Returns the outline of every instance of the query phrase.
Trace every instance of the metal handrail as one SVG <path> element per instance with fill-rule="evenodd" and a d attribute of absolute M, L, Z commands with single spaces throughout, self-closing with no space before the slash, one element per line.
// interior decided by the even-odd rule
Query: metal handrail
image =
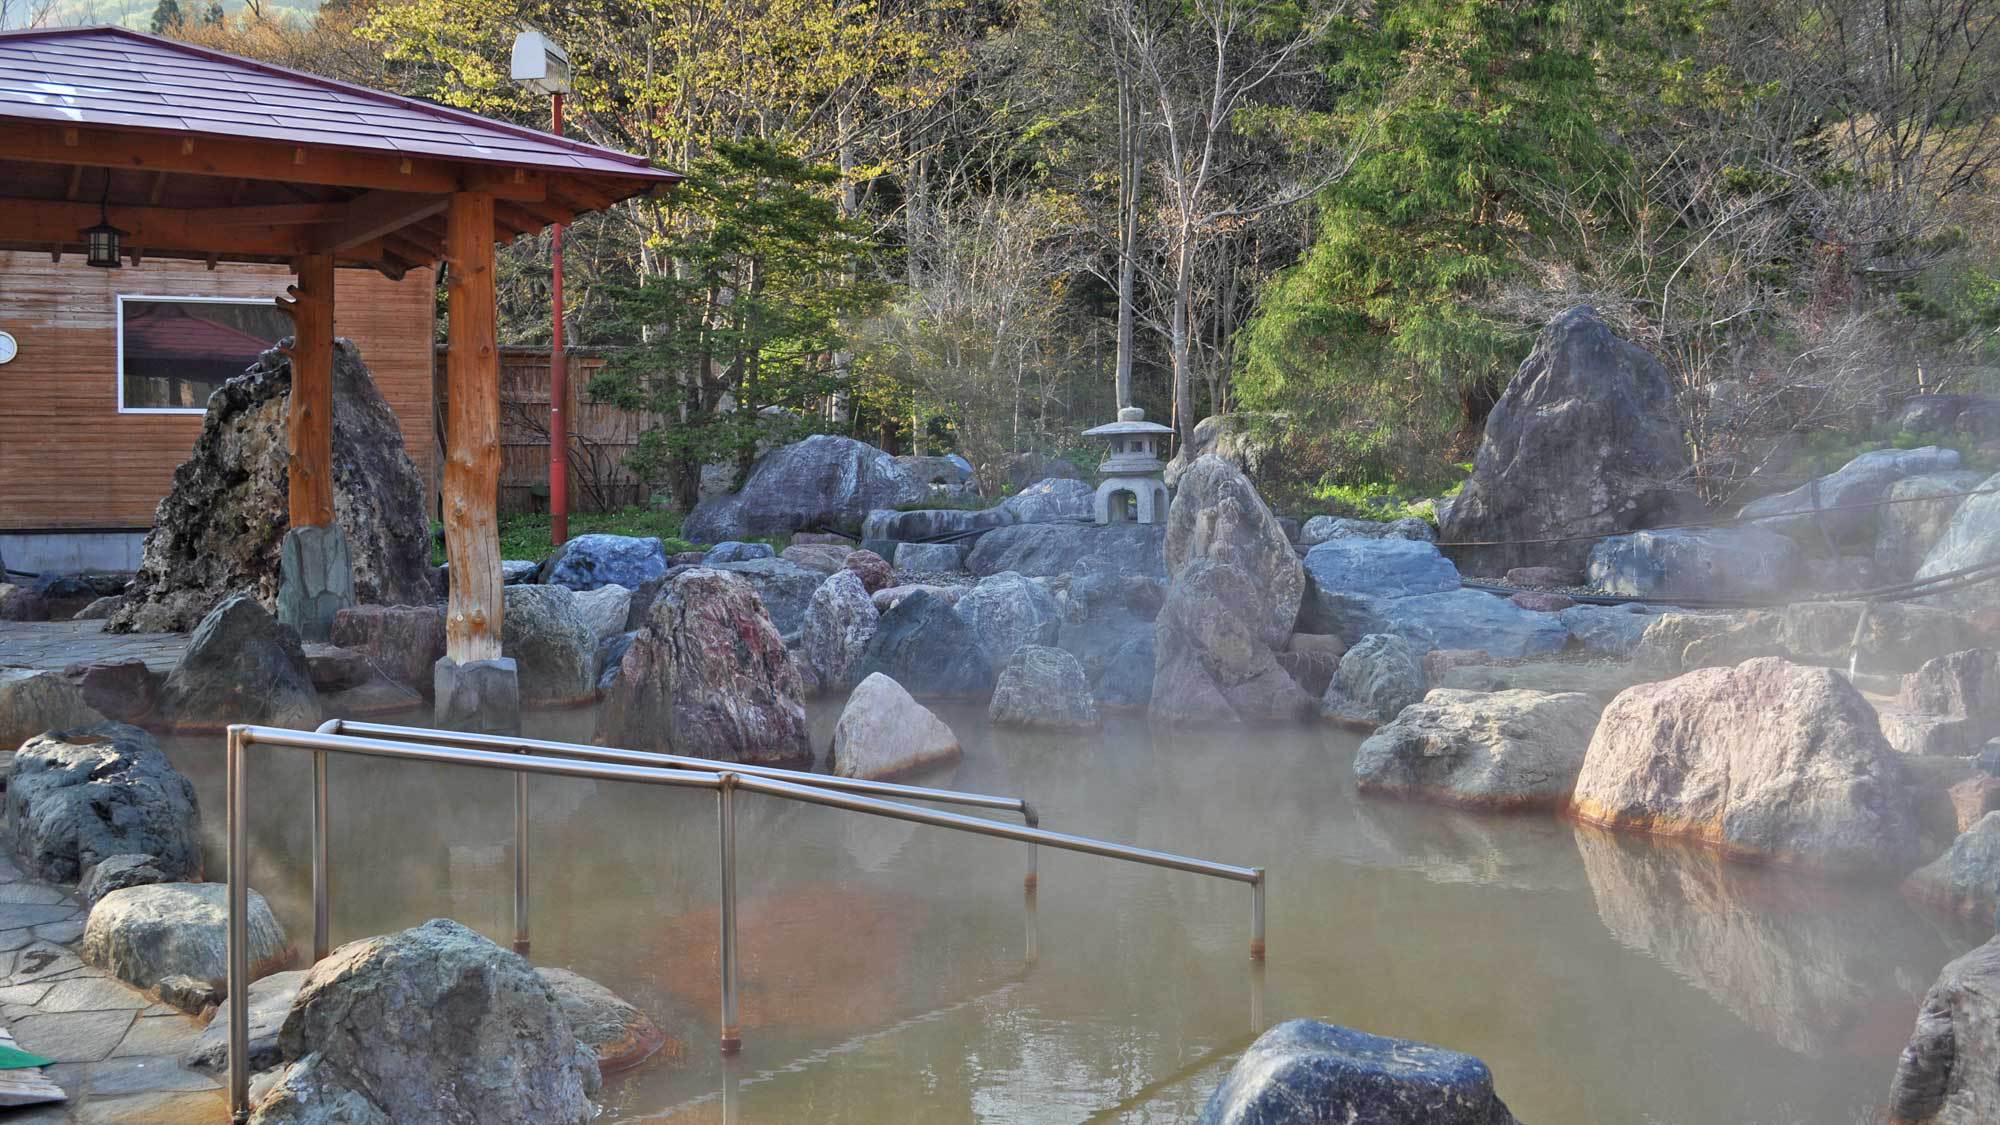
<path fill-rule="evenodd" d="M 659 752 L 631 750 L 491 733 L 460 732 L 335 718 L 318 726 L 319 733 L 348 733 L 435 745 L 536 753 L 550 756 L 757 776 L 833 790 L 1016 812 L 1030 828 L 1040 826 L 1037 810 L 1024 798 L 932 788 L 870 779 L 844 777 Z M 523 954 L 530 953 L 528 797 L 526 775 L 516 775 L 515 914 L 514 950 Z M 324 833 L 316 830 L 313 876 L 315 914 L 314 953 L 316 960 L 329 952 L 328 870 L 323 852 Z M 327 784 L 324 753 L 314 753 L 315 824 L 327 821 Z M 1032 894 L 1038 883 L 1038 855 L 1031 843 L 1024 888 Z"/>
<path fill-rule="evenodd" d="M 1206 875 L 1250 884 L 1252 892 L 1252 959 L 1265 958 L 1265 871 L 933 809 L 733 770 L 679 769 L 614 761 L 579 760 L 460 746 L 440 746 L 321 732 L 236 724 L 227 729 L 226 760 L 228 939 L 227 978 L 230 1107 L 233 1120 L 246 1121 L 248 1114 L 248 993 L 250 978 L 248 939 L 248 748 L 259 745 L 315 751 L 316 779 L 323 780 L 325 753 L 345 753 L 538 774 L 712 790 L 717 793 L 721 885 L 719 945 L 721 1048 L 727 1054 L 740 1049 L 737 967 L 734 793 L 739 789 L 769 796 Z M 315 872 L 324 872 L 326 823 L 323 785 L 315 796 Z"/>

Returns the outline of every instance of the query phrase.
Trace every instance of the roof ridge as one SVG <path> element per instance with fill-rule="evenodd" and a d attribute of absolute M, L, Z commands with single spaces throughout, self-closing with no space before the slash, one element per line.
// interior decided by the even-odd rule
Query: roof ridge
<path fill-rule="evenodd" d="M 396 105 L 428 114 L 497 130 L 567 150 L 619 161 L 637 168 L 660 171 L 644 156 L 579 140 L 465 110 L 280 65 L 114 25 L 102 24 L 73 27 L 52 27 L 0 30 L 0 43 L 26 39 L 57 39 L 117 35 L 185 54 L 223 62 L 333 90 L 374 101 Z"/>

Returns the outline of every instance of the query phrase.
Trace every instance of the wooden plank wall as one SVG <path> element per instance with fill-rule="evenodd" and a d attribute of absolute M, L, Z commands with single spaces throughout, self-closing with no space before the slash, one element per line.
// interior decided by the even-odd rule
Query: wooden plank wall
<path fill-rule="evenodd" d="M 591 377 L 607 362 L 601 354 L 570 349 L 567 353 L 571 440 L 569 492 L 571 511 L 596 511 L 646 503 L 652 489 L 624 467 L 624 458 L 636 448 L 642 430 L 661 421 L 657 415 L 634 413 L 590 401 L 585 391 Z M 508 347 L 500 350 L 502 460 L 499 504 L 502 512 L 547 512 L 548 436 L 551 373 L 548 348 Z"/>
<path fill-rule="evenodd" d="M 117 409 L 115 316 L 118 294 L 276 298 L 294 279 L 284 267 L 225 263 L 210 272 L 202 264 L 161 260 L 115 270 L 90 269 L 75 255 L 54 263 L 46 253 L 0 251 L 0 327 L 19 342 L 18 358 L 0 367 L 0 528 L 146 528 L 198 434 L 203 418 L 195 414 L 120 414 Z M 354 339 L 401 424 L 406 446 L 433 494 L 437 481 L 433 435 L 434 281 L 430 271 L 413 271 L 399 283 L 365 270 L 336 270 L 336 334 Z"/>

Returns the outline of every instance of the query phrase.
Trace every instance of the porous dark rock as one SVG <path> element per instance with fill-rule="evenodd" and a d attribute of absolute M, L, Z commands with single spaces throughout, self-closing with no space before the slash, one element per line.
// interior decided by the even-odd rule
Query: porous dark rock
<path fill-rule="evenodd" d="M 1204 1107 L 1197 1125 L 1516 1125 L 1514 1118 L 1496 1093 L 1490 1069 L 1475 1057 L 1427 1044 L 1377 1036 L 1349 1028 L 1296 1018 L 1269 1029 L 1251 1045 Z"/>
<path fill-rule="evenodd" d="M 811 758 L 802 686 L 782 638 L 753 586 L 741 577 L 721 569 L 696 568 L 678 574 L 654 602 L 646 626 L 627 648 L 598 720 L 599 740 L 609 745 L 760 764 L 798 764 Z"/>
<path fill-rule="evenodd" d="M 279 622 L 247 593 L 224 598 L 199 624 L 177 664 L 167 676 L 161 692 L 161 712 L 176 730 L 218 731 L 233 723 L 256 723 L 307 730 L 319 724 L 321 709 L 297 632 Z"/>
<path fill-rule="evenodd" d="M 872 510 L 922 502 L 929 494 L 929 487 L 880 449 L 840 435 L 821 434 L 775 449 L 759 459 L 737 493 L 702 500 L 685 520 L 683 534 L 700 543 L 778 535 L 823 527 L 853 531 Z"/>
<path fill-rule="evenodd" d="M 31 739 L 17 752 L 6 792 L 7 823 L 13 849 L 32 875 L 55 882 L 75 883 L 86 870 L 112 857 L 133 854 L 153 857 L 154 865 L 174 879 L 199 878 L 202 868 L 200 820 L 194 785 L 174 769 L 149 734 L 124 723 L 108 722 L 49 733 Z"/>
<path fill-rule="evenodd" d="M 161 502 L 124 604 L 106 621 L 107 632 L 189 631 L 226 597 L 246 590 L 266 610 L 275 610 L 280 580 L 282 542 L 289 527 L 288 413 L 291 370 L 285 353 L 272 349 L 210 396 L 202 429 L 187 460 L 176 469 L 172 488 Z M 337 340 L 331 381 L 334 515 L 347 543 L 355 598 L 368 604 L 423 604 L 432 600 L 424 480 L 405 450 L 400 424 L 351 342 Z"/>
<path fill-rule="evenodd" d="M 1591 549 L 1588 539 L 1567 543 L 1524 543 L 1520 541 L 1627 531 L 1700 518 L 1706 511 L 1689 486 L 1690 463 L 1671 375 L 1649 352 L 1619 337 L 1589 306 L 1575 306 L 1551 320 L 1489 414 L 1472 473 L 1439 529 L 1445 541 L 1505 541 L 1505 545 L 1452 548 L 1451 555 L 1463 570 L 1480 575 L 1501 575 L 1511 568 L 1530 565 L 1581 566 Z"/>
<path fill-rule="evenodd" d="M 1101 722 L 1084 668 L 1075 656 L 1060 648 L 1025 644 L 1014 651 L 1002 667 L 988 711 L 989 721 L 996 725 L 1059 730 L 1094 730 Z"/>

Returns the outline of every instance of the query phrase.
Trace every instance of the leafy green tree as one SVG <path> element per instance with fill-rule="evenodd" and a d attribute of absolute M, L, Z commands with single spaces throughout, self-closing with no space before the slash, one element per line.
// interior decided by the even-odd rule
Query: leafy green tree
<path fill-rule="evenodd" d="M 1475 431 L 1508 372 L 1524 352 L 1532 326 L 1498 314 L 1488 300 L 1518 267 L 1520 244 L 1550 225 L 1537 208 L 1535 185 L 1546 180 L 1588 176 L 1617 157 L 1602 128 L 1614 106 L 1598 68 L 1620 23 L 1620 7 L 1605 0 L 1529 0 L 1505 5 L 1476 0 L 1389 0 L 1368 17 L 1338 30 L 1342 49 L 1328 72 L 1340 92 L 1334 115 L 1348 131 L 1377 131 L 1346 177 L 1322 193 L 1313 246 L 1269 286 L 1248 335 L 1238 400 L 1251 409 L 1285 411 L 1300 434 L 1319 435 L 1319 471 L 1346 482 L 1378 476 L 1421 477 L 1449 463 L 1438 455 L 1455 429 Z"/>
<path fill-rule="evenodd" d="M 673 199 L 679 234 L 663 252 L 674 269 L 613 292 L 614 332 L 639 342 L 619 353 L 589 387 L 592 397 L 662 417 L 663 423 L 645 430 L 630 463 L 636 474 L 666 483 L 684 511 L 698 500 L 701 466 L 729 460 L 746 466 L 761 440 L 786 440 L 809 427 L 807 409 L 840 385 L 836 355 L 845 345 L 851 320 L 870 311 L 881 299 L 877 285 L 854 277 L 853 262 L 874 248 L 866 227 L 843 217 L 828 189 L 837 179 L 836 169 L 806 162 L 765 141 L 717 143 L 713 154 L 695 161 Z"/>

